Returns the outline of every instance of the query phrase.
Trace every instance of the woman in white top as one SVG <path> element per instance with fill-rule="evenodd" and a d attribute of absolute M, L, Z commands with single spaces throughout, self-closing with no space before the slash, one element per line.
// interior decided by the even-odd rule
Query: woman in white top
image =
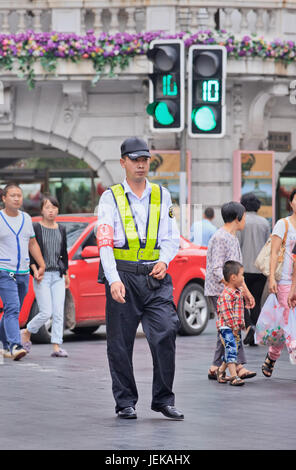
<path fill-rule="evenodd" d="M 276 224 L 272 233 L 270 269 L 269 286 L 270 293 L 275 293 L 281 306 L 285 308 L 284 313 L 284 319 L 287 324 L 288 322 L 289 311 L 288 298 L 292 282 L 293 262 L 293 258 L 292 251 L 296 242 L 296 189 L 290 194 L 290 205 L 293 212 L 291 216 L 279 220 Z M 271 346 L 266 356 L 264 364 L 262 366 L 262 372 L 267 377 L 271 377 L 275 362 L 279 358 L 284 345 L 278 346 Z M 275 271 L 277 264 L 279 251 L 287 229 L 286 247 L 281 277 L 279 281 L 275 281 Z"/>

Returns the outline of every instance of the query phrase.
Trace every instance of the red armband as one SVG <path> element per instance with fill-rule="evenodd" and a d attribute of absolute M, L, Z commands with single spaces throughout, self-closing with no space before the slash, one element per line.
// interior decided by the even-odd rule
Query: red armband
<path fill-rule="evenodd" d="M 113 249 L 113 230 L 112 226 L 106 224 L 102 224 L 98 226 L 97 235 L 97 240 L 99 250 L 100 248 L 105 246 L 109 246 Z"/>

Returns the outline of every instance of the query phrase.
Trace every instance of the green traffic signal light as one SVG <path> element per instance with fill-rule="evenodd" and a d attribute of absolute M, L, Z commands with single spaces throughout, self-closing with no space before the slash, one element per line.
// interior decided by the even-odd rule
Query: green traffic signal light
<path fill-rule="evenodd" d="M 212 108 L 211 108 L 207 106 L 203 106 L 197 109 L 193 109 L 192 114 L 192 119 L 196 127 L 201 130 L 205 132 L 211 131 L 216 128 L 217 123 L 215 114 Z"/>
<path fill-rule="evenodd" d="M 227 58 L 227 51 L 225 46 L 205 44 L 207 45 L 193 45 L 189 47 L 188 62 L 188 135 L 193 138 L 220 138 L 225 135 L 226 117 L 226 112 L 225 95 L 226 89 L 225 85 Z"/>
<path fill-rule="evenodd" d="M 155 119 L 162 125 L 170 125 L 174 122 L 174 118 L 170 111 L 168 106 L 166 102 L 161 102 L 156 105 L 154 116 L 155 114 Z"/>
<path fill-rule="evenodd" d="M 152 117 L 149 120 L 151 130 L 157 132 L 178 132 L 183 130 L 184 126 L 184 99 L 185 77 L 185 48 L 183 40 L 179 39 L 159 39 L 151 41 L 147 55 L 150 62 L 149 71 L 149 104 L 146 109 L 147 113 Z"/>
<path fill-rule="evenodd" d="M 164 126 L 168 126 L 174 123 L 177 109 L 175 103 L 170 102 L 166 101 L 163 101 L 159 102 L 155 102 L 151 103 L 147 106 L 146 110 L 149 115 L 154 116 L 155 120 L 160 124 Z"/>

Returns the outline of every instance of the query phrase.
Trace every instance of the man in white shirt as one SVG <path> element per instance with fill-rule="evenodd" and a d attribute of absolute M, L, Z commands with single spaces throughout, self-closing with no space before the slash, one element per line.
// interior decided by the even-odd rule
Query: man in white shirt
<path fill-rule="evenodd" d="M 40 267 L 36 275 L 36 280 L 41 280 L 43 276 L 45 268 L 44 261 L 38 243 L 36 242 L 35 235 L 30 215 L 20 211 L 23 201 L 22 189 L 16 183 L 10 183 L 3 189 L 2 196 L 5 208 L 0 211 L 0 294 L 3 304 L 4 312 L 0 322 L 0 340 L 3 345 L 3 355 L 18 360 L 26 355 L 26 350 L 22 347 L 20 334 L 19 321 L 19 315 L 23 301 L 28 291 L 29 277 L 29 251 L 38 262 Z"/>

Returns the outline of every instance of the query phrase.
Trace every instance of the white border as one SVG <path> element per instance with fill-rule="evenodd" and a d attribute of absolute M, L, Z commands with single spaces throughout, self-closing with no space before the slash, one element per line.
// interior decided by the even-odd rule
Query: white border
<path fill-rule="evenodd" d="M 185 108 L 184 110 L 185 100 L 184 98 L 185 94 L 185 48 L 183 40 L 179 39 L 157 39 L 150 42 L 149 49 L 153 49 L 154 45 L 180 44 L 180 128 L 154 128 L 154 120 L 153 115 L 149 117 L 150 130 L 155 133 L 172 133 L 179 132 L 183 131 L 184 127 L 185 119 Z M 153 87 L 153 83 L 149 78 L 149 103 L 152 103 L 154 100 Z M 149 73 L 153 74 L 153 65 L 152 61 L 149 61 Z"/>
<path fill-rule="evenodd" d="M 187 129 L 189 137 L 194 138 L 206 138 L 210 139 L 215 138 L 220 138 L 224 137 L 226 130 L 226 106 L 225 102 L 226 92 L 226 79 L 227 71 L 226 73 L 227 63 L 227 51 L 225 46 L 213 45 L 194 45 L 189 47 L 188 64 L 188 127 Z M 221 112 L 222 124 L 221 132 L 218 134 L 195 134 L 191 132 L 191 126 L 192 104 L 192 88 L 191 86 L 193 73 L 192 66 L 193 51 L 198 49 L 201 50 L 211 50 L 209 49 L 218 50 L 216 49 L 222 50 L 222 79 L 223 83 L 222 90 L 222 97 L 221 102 L 222 108 Z"/>

